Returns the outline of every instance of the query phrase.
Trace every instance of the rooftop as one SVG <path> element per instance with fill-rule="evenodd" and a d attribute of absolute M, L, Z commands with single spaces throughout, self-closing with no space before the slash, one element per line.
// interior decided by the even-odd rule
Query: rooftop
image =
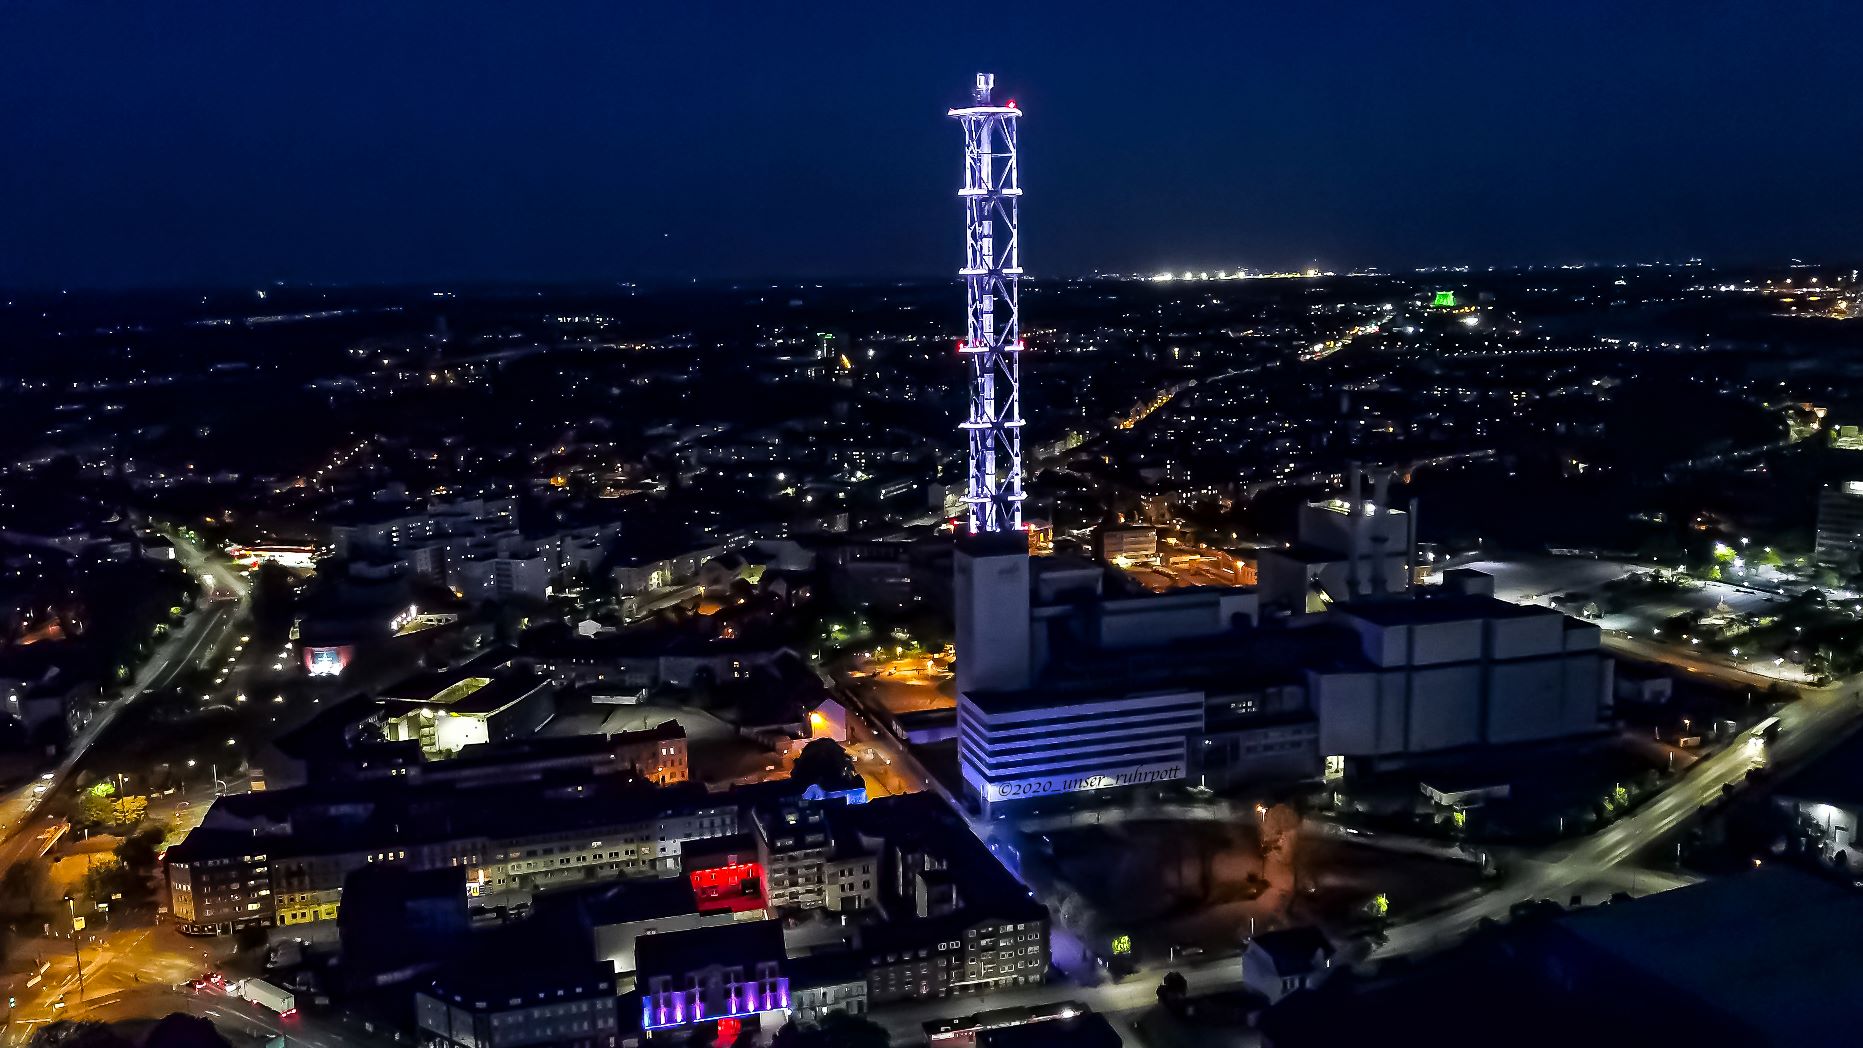
<path fill-rule="evenodd" d="M 1445 594 L 1437 595 L 1418 589 L 1413 597 L 1374 601 L 1355 601 L 1334 606 L 1339 612 L 1381 626 L 1423 625 L 1484 619 L 1564 617 L 1562 613 L 1541 606 L 1515 604 L 1486 595 Z"/>
<path fill-rule="evenodd" d="M 636 944 L 636 968 L 643 982 L 658 974 L 679 977 L 716 965 L 751 965 L 765 961 L 782 962 L 786 956 L 780 920 L 768 919 L 710 926 L 640 937 Z"/>
<path fill-rule="evenodd" d="M 1316 965 L 1316 958 L 1330 958 L 1336 950 L 1323 932 L 1312 926 L 1301 926 L 1260 933 L 1251 940 L 1252 946 L 1261 949 L 1274 963 L 1276 971 L 1284 976 L 1300 975 L 1311 971 Z"/>
<path fill-rule="evenodd" d="M 1798 772 L 1785 778 L 1775 791 L 1779 796 L 1854 809 L 1863 806 L 1863 733 L 1851 736 Z"/>
<path fill-rule="evenodd" d="M 1117 1048 L 1124 1043 L 1120 1034 L 1103 1015 L 1088 1010 L 1060 1017 L 981 1031 L 977 1038 L 978 1048 Z"/>
<path fill-rule="evenodd" d="M 549 685 L 550 681 L 539 675 L 526 671 L 504 673 L 494 677 L 468 677 L 457 680 L 436 692 L 423 696 L 401 694 L 384 696 L 385 701 L 418 707 L 429 707 L 457 715 L 488 715 L 496 713 Z"/>
<path fill-rule="evenodd" d="M 465 785 L 455 782 L 410 782 L 399 777 L 362 781 L 321 782 L 295 788 L 218 797 L 201 825 L 167 852 L 167 862 L 180 863 L 262 854 L 277 859 L 309 855 L 344 854 L 477 837 L 520 840 L 585 828 L 592 830 L 621 826 L 677 811 L 722 808 L 736 803 L 730 794 L 712 795 L 696 782 L 657 787 L 629 776 L 607 776 Z"/>
<path fill-rule="evenodd" d="M 653 920 L 697 912 L 697 901 L 689 879 L 683 876 L 671 878 L 636 879 L 571 890 L 541 893 L 533 902 L 539 911 L 561 907 L 572 907 L 579 910 L 591 928 Z"/>
<path fill-rule="evenodd" d="M 1863 973 L 1863 957 L 1856 949 L 1857 930 L 1863 927 L 1863 894 L 1811 874 L 1776 866 L 1569 915 L 1552 928 L 1653 982 L 1662 983 L 1764 1035 L 1766 1044 L 1848 1043 L 1855 1034 L 1855 1009 L 1848 1003 Z"/>

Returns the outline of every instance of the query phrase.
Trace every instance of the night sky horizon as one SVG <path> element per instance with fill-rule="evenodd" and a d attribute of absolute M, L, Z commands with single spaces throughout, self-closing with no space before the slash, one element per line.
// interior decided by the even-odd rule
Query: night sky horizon
<path fill-rule="evenodd" d="M 1862 243 L 1863 87 L 1863 7 L 1834 4 L 1417 4 L 1205 5 L 1146 8 L 1103 3 L 1006 5 L 994 31 L 959 18 L 957 5 L 520 5 L 457 0 L 448 4 L 250 6 L 17 3 L 0 12 L 0 286 L 243 286 L 269 282 L 403 283 L 950 276 L 960 261 L 959 128 L 943 115 L 983 69 L 1023 108 L 1024 260 L 1033 277 L 1191 269 L 1407 267 L 1703 258 L 1718 263 L 1856 260 Z"/>

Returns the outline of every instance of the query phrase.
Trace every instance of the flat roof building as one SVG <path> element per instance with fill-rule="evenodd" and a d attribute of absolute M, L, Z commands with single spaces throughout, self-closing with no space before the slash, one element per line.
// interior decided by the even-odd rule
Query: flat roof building
<path fill-rule="evenodd" d="M 1014 535 L 960 536 L 954 560 L 959 758 L 966 799 L 980 810 L 1085 791 L 1185 783 L 1220 788 L 1252 781 L 1304 779 L 1457 750 L 1581 737 L 1607 730 L 1612 713 L 1612 661 L 1603 653 L 1600 627 L 1546 608 L 1511 604 L 1492 597 L 1492 578 L 1475 571 L 1448 572 L 1439 586 L 1410 587 L 1406 554 L 1349 527 L 1356 521 L 1394 521 L 1390 538 L 1408 527 L 1396 510 L 1346 515 L 1329 502 L 1313 512 L 1345 521 L 1339 541 L 1366 546 L 1338 596 L 1318 602 L 1323 609 L 1262 620 L 1256 591 L 1229 587 L 1194 588 L 1138 597 L 1107 594 L 1102 568 L 1065 557 L 1031 558 Z"/>

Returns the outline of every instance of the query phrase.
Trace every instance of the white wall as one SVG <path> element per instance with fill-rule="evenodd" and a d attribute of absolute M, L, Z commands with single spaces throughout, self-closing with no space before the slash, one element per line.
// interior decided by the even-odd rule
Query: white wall
<path fill-rule="evenodd" d="M 957 687 L 960 693 L 976 690 L 1012 690 L 1027 687 L 1031 675 L 1030 646 L 1029 556 L 1025 553 L 974 555 L 961 544 L 954 558 Z"/>
<path fill-rule="evenodd" d="M 1483 648 L 1483 623 L 1479 618 L 1461 621 L 1420 624 L 1410 627 L 1412 646 L 1412 664 L 1420 666 L 1454 662 L 1465 662 L 1480 659 Z"/>
<path fill-rule="evenodd" d="M 445 751 L 458 751 L 466 746 L 489 742 L 487 719 L 478 717 L 453 715 L 441 713 L 436 716 L 434 743 L 437 749 Z"/>
<path fill-rule="evenodd" d="M 1496 659 L 1508 659 L 1559 653 L 1564 650 L 1565 617 L 1550 611 L 1546 614 L 1509 618 L 1497 618 L 1489 622 L 1489 656 Z"/>
<path fill-rule="evenodd" d="M 1482 741 L 1481 722 L 1482 669 L 1477 662 L 1415 670 L 1410 674 L 1409 725 L 1406 749 L 1419 752 L 1477 744 Z"/>

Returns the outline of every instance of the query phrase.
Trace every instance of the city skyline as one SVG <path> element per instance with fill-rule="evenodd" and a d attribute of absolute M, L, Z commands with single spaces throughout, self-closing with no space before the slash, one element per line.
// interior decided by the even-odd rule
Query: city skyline
<path fill-rule="evenodd" d="M 781 13 L 726 7 L 688 13 L 575 5 L 519 15 L 491 5 L 337 10 L 313 21 L 227 10 L 12 9 L 0 16 L 1 125 L 25 162 L 0 173 L 11 250 L 0 254 L 0 286 L 47 287 L 439 282 L 943 277 L 958 256 L 943 86 L 990 68 L 1034 122 L 1029 183 L 1047 203 L 1029 233 L 1042 261 L 1032 278 L 1233 267 L 1347 269 L 1705 258 L 1718 262 L 1843 261 L 1863 234 L 1863 221 L 1831 203 L 1862 173 L 1851 149 L 1859 119 L 1834 101 L 1854 92 L 1859 74 L 1840 52 L 1857 15 L 1841 9 L 1691 11 L 1685 19 L 1582 3 L 1552 13 L 1458 7 L 1290 12 L 1251 6 L 1152 20 L 1097 6 L 1006 11 L 981 38 L 945 12 L 828 6 Z"/>
<path fill-rule="evenodd" d="M 12 7 L 1 14 L 0 216 L 0 710 L 0 1048 L 1173 1048 L 1189 1040 L 1310 1048 L 1369 1042 L 1737 1046 L 1848 1043 L 1863 849 L 1863 219 L 1842 203 L 1863 171 L 1848 10 L 1491 5 L 855 7 L 432 4 L 320 9 Z"/>

